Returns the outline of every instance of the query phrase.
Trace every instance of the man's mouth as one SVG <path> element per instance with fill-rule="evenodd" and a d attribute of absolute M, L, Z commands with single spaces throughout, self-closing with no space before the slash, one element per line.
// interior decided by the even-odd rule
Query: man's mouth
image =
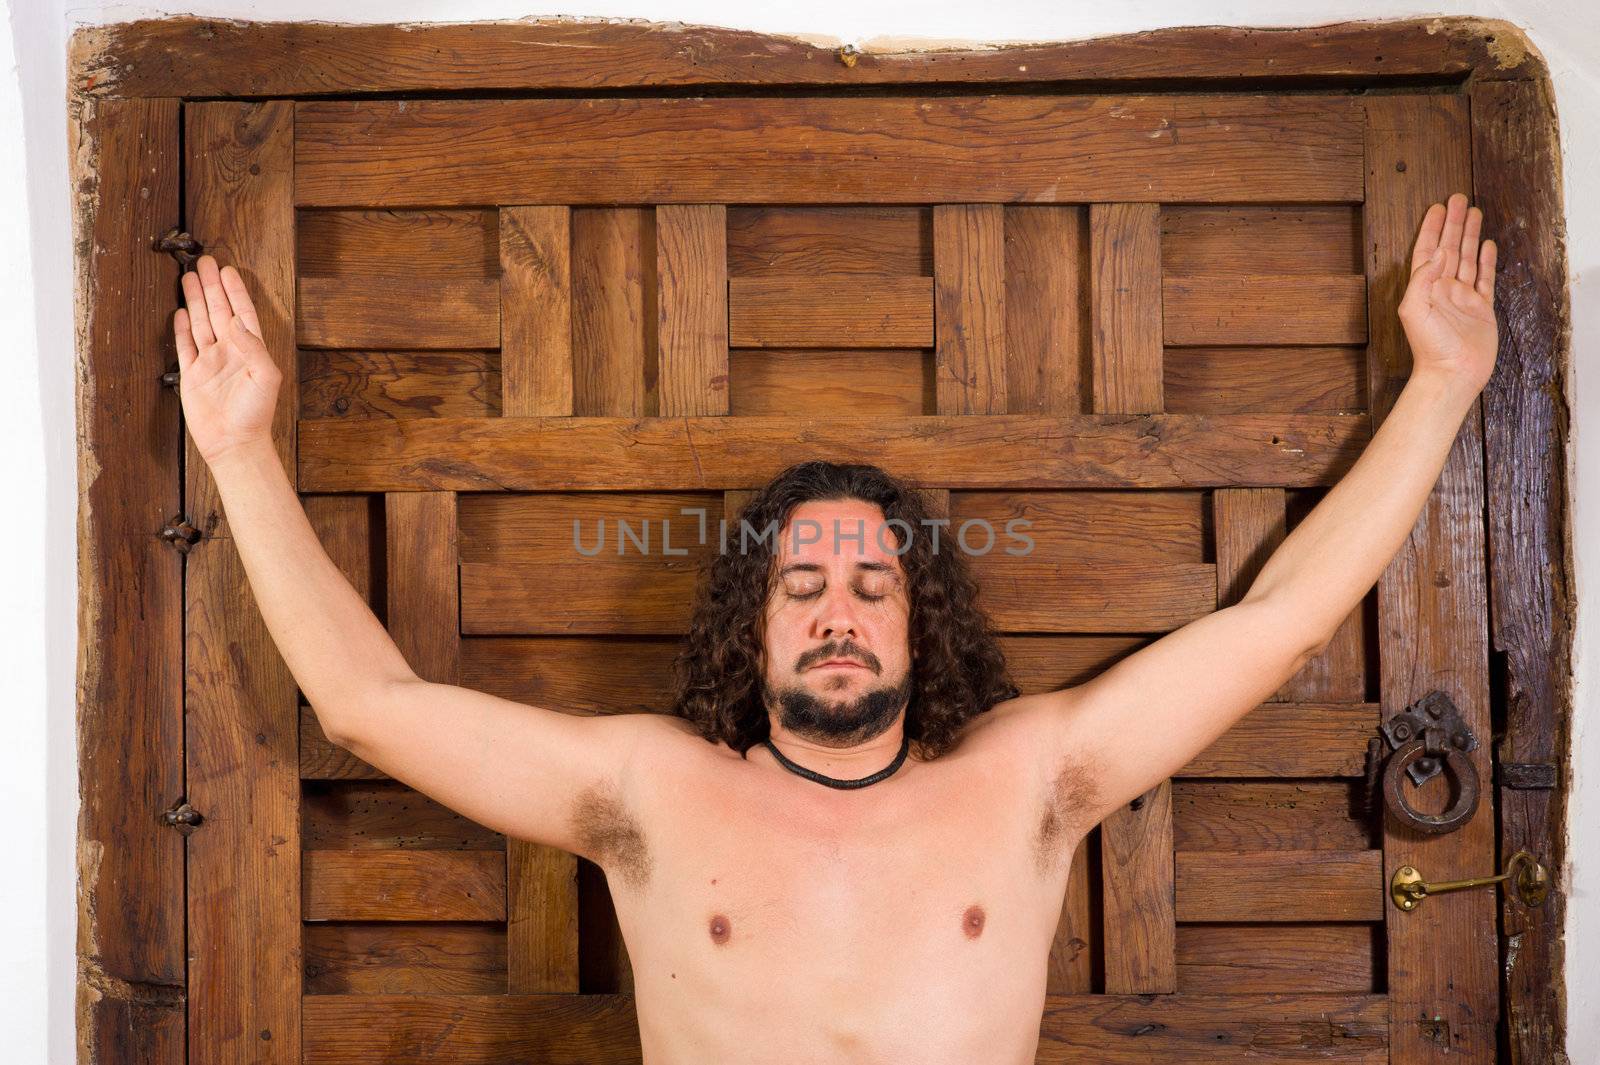
<path fill-rule="evenodd" d="M 817 668 L 843 667 L 860 668 L 866 668 L 863 664 L 855 661 L 835 659 L 827 661 L 820 664 Z"/>

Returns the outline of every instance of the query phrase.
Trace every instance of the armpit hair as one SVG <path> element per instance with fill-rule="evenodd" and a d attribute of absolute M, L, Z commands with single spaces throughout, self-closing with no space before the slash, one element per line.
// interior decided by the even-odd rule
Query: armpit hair
<path fill-rule="evenodd" d="M 1092 808 L 1097 795 L 1095 778 L 1091 768 L 1084 760 L 1075 757 L 1064 762 L 1057 770 L 1051 781 L 1035 835 L 1037 865 L 1041 875 L 1046 875 L 1057 869 L 1059 863 L 1070 858 L 1085 831 L 1086 812 Z"/>
<path fill-rule="evenodd" d="M 574 801 L 571 819 L 573 834 L 582 851 L 603 868 L 609 878 L 618 877 L 634 890 L 642 890 L 648 882 L 653 863 L 640 823 L 613 787 L 596 784 L 583 790 Z"/>

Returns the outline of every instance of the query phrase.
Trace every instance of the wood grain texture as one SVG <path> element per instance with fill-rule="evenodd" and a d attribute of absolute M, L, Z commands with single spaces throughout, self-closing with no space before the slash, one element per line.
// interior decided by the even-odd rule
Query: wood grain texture
<path fill-rule="evenodd" d="M 1090 323 L 1089 316 L 1088 211 L 1080 205 L 1008 205 L 1005 209 L 1004 234 L 1005 331 L 1007 410 L 1016 413 L 1052 412 L 1087 413 Z"/>
<path fill-rule="evenodd" d="M 369 850 L 307 850 L 303 859 L 303 914 L 306 921 L 341 920 L 384 921 L 503 921 L 507 915 L 506 853 L 502 851 L 373 849 Z"/>
<path fill-rule="evenodd" d="M 949 415 L 1000 414 L 1008 411 L 1005 291 L 1005 208 L 995 204 L 948 204 L 933 207 L 934 270 L 934 332 L 936 405 L 939 413 Z"/>
<path fill-rule="evenodd" d="M 1315 703 L 1265 702 L 1250 712 L 1184 767 L 1177 776 L 1194 777 L 1355 777 L 1363 776 L 1366 745 L 1378 724 L 1378 707 L 1375 703 Z"/>
<path fill-rule="evenodd" d="M 1175 345 L 1300 344 L 1360 344 L 1367 339 L 1366 281 L 1361 275 L 1281 276 L 1169 276 L 1163 281 L 1162 310 L 1164 342 Z"/>
<path fill-rule="evenodd" d="M 1363 196 L 1361 111 L 1351 96 L 1193 96 L 749 97 L 310 101 L 297 102 L 296 197 L 305 206 L 451 207 L 489 203 L 962 203 L 1127 201 L 1176 202 L 1359 202 Z"/>
<path fill-rule="evenodd" d="M 729 386 L 728 356 L 730 321 L 727 257 L 727 208 L 720 204 L 665 204 L 656 209 L 659 349 L 658 386 L 660 415 L 664 417 L 728 414 Z"/>
<path fill-rule="evenodd" d="M 1368 994 L 1381 991 L 1382 926 L 1374 923 L 1321 924 L 1283 924 L 1260 925 L 1240 924 L 1180 924 L 1177 935 L 1179 993 L 1281 994 L 1327 993 Z"/>
<path fill-rule="evenodd" d="M 1365 348 L 1361 345 L 1273 346 L 1223 346 L 1196 347 L 1166 346 L 1163 363 L 1163 409 L 1169 413 L 1235 413 L 1258 412 L 1309 413 L 1361 412 L 1366 408 Z"/>
<path fill-rule="evenodd" d="M 305 991 L 308 996 L 343 994 L 503 994 L 506 986 L 505 927 L 491 922 L 436 923 L 426 922 L 318 922 L 305 927 Z"/>
<path fill-rule="evenodd" d="M 1410 537 L 1386 568 L 1378 583 L 1378 629 L 1381 701 L 1388 717 L 1435 688 L 1448 694 L 1481 744 L 1471 756 L 1483 782 L 1491 780 L 1482 432 L 1479 405 L 1474 402 Z M 1369 100 L 1367 238 L 1370 297 L 1369 406 L 1375 427 L 1387 414 L 1410 372 L 1411 355 L 1395 311 L 1409 274 L 1410 252 L 1420 220 L 1429 204 L 1470 188 L 1470 132 L 1466 97 L 1418 96 Z M 1450 905 L 1407 912 L 1385 905 L 1394 1053 L 1407 1062 L 1491 1062 L 1497 1055 L 1494 1019 L 1499 1011 L 1495 898 L 1490 892 L 1462 892 Z M 1388 819 L 1384 850 L 1386 874 L 1405 864 L 1436 877 L 1486 875 L 1496 862 L 1493 791 L 1487 787 L 1473 820 L 1450 834 L 1421 839 Z M 1443 775 L 1431 782 L 1439 795 Z"/>
<path fill-rule="evenodd" d="M 78 387 L 78 550 L 77 749 L 79 812 L 77 824 L 77 1060 L 85 1065 L 178 1065 L 185 1061 L 185 984 L 184 839 L 157 816 L 183 797 L 183 556 L 157 535 L 181 507 L 179 398 L 152 385 L 168 368 L 178 272 L 176 261 L 147 247 L 179 217 L 180 113 L 177 100 L 105 101 L 72 116 L 71 136 L 101 162 L 80 188 L 78 298 L 88 317 L 81 323 Z"/>
<path fill-rule="evenodd" d="M 1497 762 L 1555 764 L 1563 788 L 1570 779 L 1571 681 L 1575 592 L 1566 517 L 1570 504 L 1566 464 L 1569 413 L 1564 400 L 1570 358 L 1570 298 L 1563 242 L 1556 118 L 1548 82 L 1474 85 L 1472 92 L 1474 202 L 1485 211 L 1485 234 L 1499 244 L 1497 314 L 1502 332 L 1496 370 L 1482 396 L 1488 508 L 1492 646 L 1504 655 L 1504 735 L 1496 746 Z M 1505 943 L 1502 959 L 1512 1061 L 1561 1061 L 1567 1043 L 1562 989 L 1567 829 L 1562 791 L 1500 787 L 1500 853 L 1526 849 L 1541 856 L 1556 878 L 1550 900 L 1534 911 L 1507 897 L 1499 907 Z"/>
<path fill-rule="evenodd" d="M 499 223 L 499 292 L 501 412 L 509 416 L 567 416 L 574 412 L 574 377 L 572 327 L 571 209 L 560 206 L 515 206 L 501 208 Z"/>
<path fill-rule="evenodd" d="M 1162 297 L 1160 205 L 1152 203 L 1094 203 L 1089 207 L 1090 249 L 1092 408 L 1096 413 L 1154 413 L 1162 410 Z"/>
<path fill-rule="evenodd" d="M 775 276 L 798 279 L 837 274 L 924 277 L 932 277 L 932 211 L 928 206 L 851 205 L 752 205 L 727 208 L 728 272 L 733 277 Z"/>
<path fill-rule="evenodd" d="M 789 464 L 796 448 L 837 461 L 874 462 L 920 481 L 955 488 L 1192 488 L 1221 485 L 1318 485 L 1335 483 L 1369 440 L 1364 416 L 1229 415 L 994 415 L 980 419 L 941 415 L 914 418 L 712 417 L 672 419 L 626 418 L 350 419 L 302 420 L 299 475 L 306 490 L 320 492 L 450 490 L 674 490 L 757 487 Z"/>
<path fill-rule="evenodd" d="M 1185 779 L 1174 782 L 1174 846 L 1180 851 L 1210 850 L 1235 851 L 1260 850 L 1363 850 L 1376 848 L 1380 842 L 1363 809 L 1363 780 L 1352 778 L 1340 780 L 1302 779 Z"/>
<path fill-rule="evenodd" d="M 798 416 L 810 411 L 825 410 L 845 415 L 918 416 L 936 412 L 931 355 L 920 348 L 867 350 L 739 349 L 729 352 L 730 395 L 728 413 L 738 416 Z"/>
<path fill-rule="evenodd" d="M 1278 849 L 1257 851 L 1179 851 L 1176 855 L 1176 919 L 1187 922 L 1380 921 L 1389 908 L 1382 851 L 1293 850 Z"/>
<path fill-rule="evenodd" d="M 494 349 L 501 344 L 499 284 L 496 278 L 453 280 L 413 276 L 393 277 L 370 275 L 359 278 L 307 277 L 298 280 L 295 342 L 303 347 L 356 348 Z"/>
<path fill-rule="evenodd" d="M 740 348 L 795 348 L 816 347 L 885 348 L 928 347 L 934 343 L 934 282 L 926 277 L 834 274 L 798 277 L 760 276 L 730 278 L 728 286 L 729 343 Z"/>
<path fill-rule="evenodd" d="M 574 404 L 571 414 L 652 417 L 659 412 L 656 390 L 657 270 L 655 211 L 640 207 L 597 207 L 572 211 L 572 285 Z"/>
<path fill-rule="evenodd" d="M 1107 817 L 1100 825 L 1104 964 L 1106 994 L 1164 994 L 1176 991 L 1174 883 L 1175 871 L 1170 780 L 1164 780 L 1138 799 Z"/>
<path fill-rule="evenodd" d="M 457 498 L 454 492 L 400 493 L 387 493 L 385 501 L 387 630 L 407 662 L 420 678 L 442 684 L 458 684 L 460 669 L 460 610 L 457 577 Z"/>
<path fill-rule="evenodd" d="M 424 351 L 373 351 L 334 349 L 300 349 L 299 415 L 302 419 L 381 416 L 395 418 L 442 417 L 493 417 L 502 414 L 500 355 L 491 351 L 432 350 Z"/>
<path fill-rule="evenodd" d="M 1169 28 L 1074 41 L 928 49 L 864 50 L 842 63 L 837 49 L 799 38 L 717 27 L 642 22 L 598 23 L 562 19 L 444 25 L 337 25 L 180 17 L 87 28 L 74 35 L 73 87 L 85 94 L 119 96 L 223 96 L 487 89 L 522 90 L 731 85 L 882 85 L 932 83 L 1080 83 L 1083 90 L 1110 83 L 1158 85 L 1195 79 L 1238 79 L 1279 86 L 1421 79 L 1454 84 L 1473 74 L 1502 80 L 1544 77 L 1545 65 L 1520 29 L 1509 22 L 1462 17 L 1343 22 L 1313 27 L 1252 28 L 1217 26 Z"/>
<path fill-rule="evenodd" d="M 211 472 L 186 438 L 186 506 L 195 524 L 211 535 L 187 555 L 185 752 L 189 802 L 205 816 L 204 827 L 188 838 L 189 1053 L 193 1060 L 249 1060 L 268 1065 L 300 1065 L 301 956 L 297 746 L 300 726 L 295 684 L 256 607 L 241 560 L 229 536 Z M 275 101 L 256 104 L 216 102 L 185 105 L 187 227 L 220 262 L 237 266 L 249 288 L 268 349 L 280 360 L 283 380 L 271 429 L 275 450 L 292 474 L 295 449 L 294 304 L 292 103 Z"/>

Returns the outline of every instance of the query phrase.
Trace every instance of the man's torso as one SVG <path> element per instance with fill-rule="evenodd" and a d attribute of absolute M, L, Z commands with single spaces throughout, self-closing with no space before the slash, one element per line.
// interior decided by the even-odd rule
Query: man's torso
<path fill-rule="evenodd" d="M 1003 705 L 975 720 L 957 747 L 931 763 L 910 758 L 892 777 L 861 789 L 834 789 L 779 769 L 764 748 L 753 748 L 747 761 L 669 717 L 650 730 L 632 760 L 627 789 L 608 831 L 631 842 L 612 848 L 606 871 L 633 969 L 636 1007 L 647 1065 L 699 1062 L 1032 1062 L 1036 1048 L 1049 952 L 1058 921 L 1072 852 L 1082 835 L 1059 807 L 1063 788 L 1026 719 Z"/>

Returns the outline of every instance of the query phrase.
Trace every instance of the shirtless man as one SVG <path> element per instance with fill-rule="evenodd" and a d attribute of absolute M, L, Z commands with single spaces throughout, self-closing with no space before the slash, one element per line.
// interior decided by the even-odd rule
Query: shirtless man
<path fill-rule="evenodd" d="M 259 607 L 282 655 L 333 742 L 488 828 L 583 855 L 605 869 L 632 965 L 645 1063 L 900 1062 L 1024 1065 L 1036 1058 L 1047 965 L 1073 850 L 1092 825 L 1178 770 L 1321 651 L 1409 535 L 1464 418 L 1495 365 L 1494 243 L 1479 240 L 1482 214 L 1459 193 L 1425 215 L 1400 316 L 1415 358 L 1412 375 L 1359 461 L 1272 555 L 1242 601 L 1178 628 L 1077 687 L 1018 697 L 949 535 L 935 552 L 916 496 L 874 467 L 812 463 L 790 469 L 754 498 L 744 515 L 755 532 L 776 517 L 782 534 L 716 556 L 679 661 L 675 713 L 578 716 L 419 679 L 317 540 L 269 440 L 279 378 L 239 272 L 204 255 L 183 279 L 187 307 L 174 315 L 186 425 L 213 474 Z"/>

